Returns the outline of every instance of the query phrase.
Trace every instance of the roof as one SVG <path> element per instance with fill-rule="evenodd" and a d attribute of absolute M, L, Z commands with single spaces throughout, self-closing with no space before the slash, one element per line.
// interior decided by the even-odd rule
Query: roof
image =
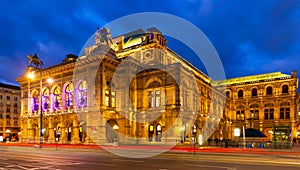
<path fill-rule="evenodd" d="M 245 137 L 266 137 L 266 135 L 258 130 L 257 129 L 249 128 L 247 129 L 245 129 Z M 243 137 L 243 133 L 241 133 L 240 137 Z"/>
<path fill-rule="evenodd" d="M 0 87 L 11 89 L 20 90 L 20 87 L 18 86 L 8 84 L 0 83 Z"/>
<path fill-rule="evenodd" d="M 223 80 L 215 81 L 214 83 L 217 85 L 228 85 L 244 83 L 258 82 L 268 80 L 280 79 L 285 78 L 289 78 L 292 76 L 285 74 L 284 74 L 280 72 L 271 72 L 273 73 L 261 74 L 249 76 L 245 76 L 236 78 L 234 78 Z"/>

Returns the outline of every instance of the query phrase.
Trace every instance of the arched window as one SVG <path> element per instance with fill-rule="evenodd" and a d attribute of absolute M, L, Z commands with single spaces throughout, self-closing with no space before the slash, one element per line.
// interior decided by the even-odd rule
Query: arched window
<path fill-rule="evenodd" d="M 42 103 L 43 111 L 48 111 L 50 106 L 50 104 L 49 106 L 50 102 L 49 93 L 50 95 L 49 90 L 47 87 L 43 92 L 42 97 L 42 101 L 43 105 Z"/>
<path fill-rule="evenodd" d="M 53 106 L 53 111 L 59 110 L 61 106 L 61 88 L 58 86 L 56 86 L 53 91 L 53 104 L 52 108 Z"/>
<path fill-rule="evenodd" d="M 288 85 L 283 85 L 282 88 L 282 92 L 283 94 L 287 94 L 289 90 L 288 89 Z"/>
<path fill-rule="evenodd" d="M 78 86 L 78 105 L 76 105 L 80 108 L 86 108 L 87 106 L 87 83 L 84 79 L 83 82 L 82 80 Z"/>
<path fill-rule="evenodd" d="M 272 87 L 270 86 L 268 86 L 266 90 L 266 94 L 268 95 L 272 95 Z"/>
<path fill-rule="evenodd" d="M 32 112 L 36 112 L 35 111 L 37 112 L 39 109 L 39 102 L 38 95 L 39 97 L 38 92 L 39 91 L 35 90 L 32 92 L 32 100 L 31 104 L 32 102 L 31 108 L 32 106 Z"/>
<path fill-rule="evenodd" d="M 238 98 L 243 98 L 243 90 L 239 90 L 238 93 Z"/>
<path fill-rule="evenodd" d="M 258 89 L 254 88 L 252 90 L 252 97 L 257 97 L 257 90 Z"/>
<path fill-rule="evenodd" d="M 230 92 L 228 91 L 226 91 L 226 97 L 230 98 Z"/>
<path fill-rule="evenodd" d="M 65 91 L 65 99 L 66 105 L 65 103 L 66 108 L 74 106 L 73 105 L 73 94 L 74 88 L 72 83 L 70 83 L 66 86 Z"/>

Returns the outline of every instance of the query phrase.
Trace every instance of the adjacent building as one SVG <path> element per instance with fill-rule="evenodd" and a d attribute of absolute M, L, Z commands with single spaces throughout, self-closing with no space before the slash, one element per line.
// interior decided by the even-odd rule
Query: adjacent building
<path fill-rule="evenodd" d="M 298 85 L 298 79 L 295 71 L 292 71 L 291 75 L 284 74 L 279 72 L 248 76 L 236 78 L 228 79 L 224 81 L 217 81 L 218 86 L 223 86 L 227 89 L 225 91 L 230 103 L 230 112 L 232 123 L 232 129 L 238 129 L 242 130 L 242 128 L 251 128 L 259 130 L 265 134 L 267 141 L 290 142 L 294 137 L 298 138 L 300 128 L 299 125 L 299 109 L 298 105 L 299 101 L 297 93 Z"/>
<path fill-rule="evenodd" d="M 12 85 L 1 83 L 0 84 L 0 132 L 1 140 L 3 141 L 7 140 L 11 141 L 14 140 L 18 140 L 18 134 L 20 131 L 19 116 L 20 118 L 20 104 L 21 106 L 20 97 L 20 87 Z"/>

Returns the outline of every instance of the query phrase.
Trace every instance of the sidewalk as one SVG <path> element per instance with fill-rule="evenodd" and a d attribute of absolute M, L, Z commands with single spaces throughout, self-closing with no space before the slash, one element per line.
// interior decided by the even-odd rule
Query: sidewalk
<path fill-rule="evenodd" d="M 195 147 L 195 149 L 193 145 L 184 145 L 170 146 L 148 145 L 124 145 L 118 146 L 106 145 L 102 146 L 96 145 L 72 144 L 43 144 L 42 147 L 44 149 L 51 149 L 55 150 L 56 149 L 60 150 L 64 149 L 77 150 L 99 151 L 107 149 L 131 150 L 164 150 L 170 152 L 197 152 L 232 153 L 236 153 L 267 154 L 277 154 L 296 155 L 300 156 L 300 144 L 291 149 L 279 149 L 257 148 L 223 148 L 215 146 L 205 146 Z M 0 143 L 0 147 L 25 147 L 29 148 L 31 147 L 35 148 L 39 148 L 39 144 L 27 143 Z"/>

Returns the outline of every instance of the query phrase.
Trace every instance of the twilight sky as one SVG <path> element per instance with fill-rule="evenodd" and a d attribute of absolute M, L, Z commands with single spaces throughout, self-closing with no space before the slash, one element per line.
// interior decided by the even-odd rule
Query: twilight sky
<path fill-rule="evenodd" d="M 102 1 L 96 0 L 92 1 L 78 0 L 56 2 L 51 0 L 38 1 L 34 0 L 21 1 L 11 0 L 0 2 L 0 82 L 18 85 L 15 80 L 25 69 L 28 64 L 27 54 L 37 53 L 41 58 L 46 66 L 49 66 L 60 63 L 67 54 L 72 53 L 78 55 L 86 40 L 95 32 L 96 28 L 116 19 L 130 14 L 142 12 L 162 12 L 178 16 L 192 23 L 205 33 L 216 49 L 222 61 L 227 78 L 279 71 L 289 74 L 293 70 L 297 70 L 300 74 L 300 0 L 253 0 L 249 1 L 233 0 L 192 0 L 170 1 L 166 0 L 158 1 L 149 0 L 131 1 L 116 0 Z M 201 64 L 197 59 L 193 60 L 193 52 L 180 47 L 180 43 L 170 40 L 168 46 L 202 70 Z"/>

